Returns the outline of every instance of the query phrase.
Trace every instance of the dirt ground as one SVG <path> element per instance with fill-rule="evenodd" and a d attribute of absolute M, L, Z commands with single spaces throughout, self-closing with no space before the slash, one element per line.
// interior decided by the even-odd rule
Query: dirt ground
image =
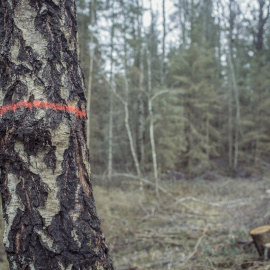
<path fill-rule="evenodd" d="M 106 239 L 116 270 L 137 270 L 156 269 L 165 270 L 188 269 L 192 270 L 229 269 L 259 269 L 270 270 L 270 264 L 259 259 L 258 255 L 249 235 L 249 231 L 258 226 L 269 224 L 270 220 L 270 178 L 266 177 L 243 179 L 235 179 L 222 177 L 214 181 L 197 179 L 189 181 L 184 180 L 174 181 L 160 181 L 159 196 L 158 200 L 153 184 L 144 183 L 142 190 L 139 180 L 125 176 L 116 178 L 110 183 L 104 179 L 94 178 L 94 194 L 99 214 Z M 7 270 L 8 266 L 4 252 L 4 248 L 1 242 L 0 249 L 0 270 Z M 3 233 L 3 220 L 0 219 L 0 232 Z"/>

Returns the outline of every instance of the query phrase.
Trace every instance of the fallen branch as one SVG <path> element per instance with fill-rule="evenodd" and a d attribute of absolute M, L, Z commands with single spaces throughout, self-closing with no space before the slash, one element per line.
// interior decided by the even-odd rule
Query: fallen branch
<path fill-rule="evenodd" d="M 123 176 L 139 180 L 142 182 L 146 183 L 152 186 L 156 187 L 161 191 L 175 200 L 176 200 L 175 196 L 171 193 L 169 192 L 164 188 L 159 185 L 157 185 L 146 179 L 138 176 L 131 175 L 131 174 L 120 173 L 118 174 L 114 174 L 111 176 Z M 178 201 L 178 203 L 179 203 L 186 208 L 195 214 L 200 215 L 204 215 L 204 213 L 198 211 L 193 209 L 184 203 Z"/>
<path fill-rule="evenodd" d="M 162 260 L 149 263 L 143 264 L 144 265 L 140 265 L 138 266 L 142 269 L 150 268 L 154 266 L 161 265 L 165 265 L 171 263 L 171 264 L 175 264 L 183 262 L 186 259 L 181 257 L 181 258 L 174 259 Z M 135 266 L 126 266 L 116 269 L 119 270 L 128 270 L 137 269 L 133 267 Z"/>
<path fill-rule="evenodd" d="M 185 201 L 191 200 L 192 201 L 209 205 L 215 207 L 222 207 L 227 206 L 227 208 L 233 208 L 231 207 L 241 206 L 249 204 L 255 200 L 255 198 L 241 199 L 234 200 L 222 202 L 210 202 L 199 199 L 194 197 L 189 196 L 187 197 L 186 197 L 179 199 L 170 206 L 175 206 L 176 204 L 181 203 L 181 204 Z"/>
<path fill-rule="evenodd" d="M 201 236 L 198 240 L 196 244 L 192 253 L 190 253 L 179 267 L 182 267 L 197 253 L 198 249 L 199 245 L 200 247 L 201 242 L 205 235 L 207 231 L 209 226 L 207 225 L 204 229 L 204 230 Z"/>

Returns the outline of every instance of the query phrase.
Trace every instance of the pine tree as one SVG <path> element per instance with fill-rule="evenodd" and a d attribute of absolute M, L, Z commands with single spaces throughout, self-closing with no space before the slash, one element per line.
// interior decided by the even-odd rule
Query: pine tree
<path fill-rule="evenodd" d="M 179 51 L 173 58 L 171 62 L 171 76 L 172 86 L 182 88 L 185 92 L 178 102 L 183 106 L 182 120 L 179 115 L 179 121 L 184 121 L 184 134 L 176 133 L 184 138 L 186 149 L 182 154 L 181 162 L 187 169 L 189 176 L 201 173 L 205 170 L 211 168 L 210 157 L 217 156 L 217 142 L 219 134 L 215 126 L 215 117 L 218 106 L 218 98 L 215 89 L 214 54 L 213 50 L 207 50 L 196 45 L 192 45 L 187 51 Z"/>

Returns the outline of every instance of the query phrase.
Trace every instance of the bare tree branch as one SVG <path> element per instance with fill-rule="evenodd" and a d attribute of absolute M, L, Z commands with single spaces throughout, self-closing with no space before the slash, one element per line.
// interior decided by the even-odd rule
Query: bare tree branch
<path fill-rule="evenodd" d="M 184 94 L 185 92 L 184 90 L 180 89 L 165 89 L 167 90 L 162 90 L 154 94 L 150 99 L 152 101 L 158 97 L 158 96 L 169 93 L 179 93 Z"/>

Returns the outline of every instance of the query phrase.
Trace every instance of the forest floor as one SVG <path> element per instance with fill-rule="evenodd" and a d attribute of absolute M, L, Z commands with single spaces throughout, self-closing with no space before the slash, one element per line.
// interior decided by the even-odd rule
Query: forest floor
<path fill-rule="evenodd" d="M 145 270 L 152 269 L 169 270 L 188 269 L 192 270 L 229 269 L 235 270 L 242 269 L 253 269 L 270 270 L 270 263 L 260 260 L 248 232 L 255 227 L 270 223 L 270 177 L 265 177 L 244 179 L 220 178 L 214 181 L 197 179 L 188 181 L 184 180 L 176 181 L 160 181 L 160 189 L 158 201 L 153 184 L 144 184 L 142 192 L 140 185 L 140 181 L 126 176 L 116 178 L 110 182 L 100 179 L 94 179 L 94 194 L 99 215 L 101 219 L 104 232 L 116 270 Z M 0 270 L 8 270 L 8 265 L 5 257 L 4 248 L 1 242 L 0 247 Z M 3 233 L 3 220 L 0 218 L 0 233 Z"/>
<path fill-rule="evenodd" d="M 168 270 L 179 269 L 201 270 L 206 269 L 258 269 L 265 270 L 270 269 L 270 263 L 260 260 L 248 232 L 255 227 L 270 223 L 270 178 L 265 177 L 244 179 L 223 178 L 213 181 L 200 179 L 188 181 L 182 180 L 174 182 L 161 181 L 160 185 L 163 189 L 160 193 L 158 201 L 153 186 L 145 185 L 142 192 L 138 180 L 130 179 L 115 180 L 111 183 L 97 181 L 94 190 L 98 211 L 102 221 L 102 225 L 116 270 L 133 270 L 156 269 Z"/>

